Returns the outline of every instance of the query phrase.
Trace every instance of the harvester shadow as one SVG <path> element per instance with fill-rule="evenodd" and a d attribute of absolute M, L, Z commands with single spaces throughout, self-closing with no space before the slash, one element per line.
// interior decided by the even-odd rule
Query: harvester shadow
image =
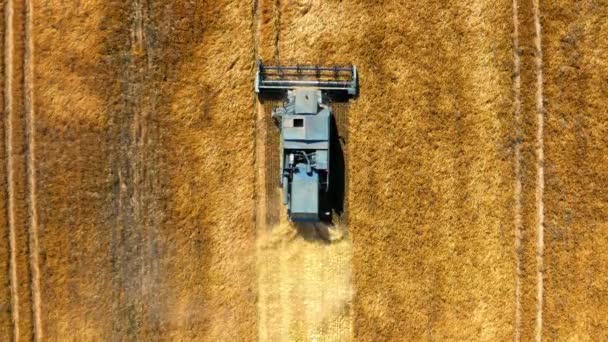
<path fill-rule="evenodd" d="M 332 116 L 331 121 L 330 160 L 329 189 L 328 194 L 320 197 L 320 213 L 331 213 L 323 218 L 324 225 L 332 225 L 335 218 L 341 218 L 344 213 L 345 181 L 345 159 L 343 145 L 346 143 L 338 130 L 336 122 L 336 118 Z"/>

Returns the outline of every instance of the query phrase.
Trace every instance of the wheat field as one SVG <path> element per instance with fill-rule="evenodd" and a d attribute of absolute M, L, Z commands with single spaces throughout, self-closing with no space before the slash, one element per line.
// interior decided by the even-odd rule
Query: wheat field
<path fill-rule="evenodd" d="M 185 340 L 200 341 L 277 341 L 564 340 L 599 341 L 608 339 L 608 44 L 608 5 L 605 1 L 475 0 L 454 1 L 352 0 L 199 0 L 185 1 L 137 0 L 6 0 L 2 5 L 0 159 L 0 302 L 0 340 L 25 341 Z M 269 117 L 272 104 L 260 102 L 252 91 L 256 59 L 271 63 L 356 64 L 360 75 L 360 95 L 337 113 L 344 145 L 345 181 L 344 215 L 333 225 L 297 226 L 287 221 L 276 184 L 278 135 Z"/>

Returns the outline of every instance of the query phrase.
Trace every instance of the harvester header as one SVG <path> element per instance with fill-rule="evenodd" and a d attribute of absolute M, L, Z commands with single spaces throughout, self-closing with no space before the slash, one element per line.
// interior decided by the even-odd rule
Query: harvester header
<path fill-rule="evenodd" d="M 341 94 L 351 96 L 356 96 L 358 91 L 358 78 L 356 66 L 350 65 L 333 66 L 303 65 L 287 66 L 279 65 L 264 65 L 262 61 L 258 59 L 255 86 L 256 93 L 261 94 L 265 92 L 282 92 L 296 88 L 314 88 L 327 93 Z"/>

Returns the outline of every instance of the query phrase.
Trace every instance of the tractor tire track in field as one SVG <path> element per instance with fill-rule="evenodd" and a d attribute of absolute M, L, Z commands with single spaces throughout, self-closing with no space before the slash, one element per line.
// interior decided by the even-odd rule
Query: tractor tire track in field
<path fill-rule="evenodd" d="M 5 28 L 4 37 L 5 42 L 4 57 L 4 102 L 5 120 L 4 124 L 6 169 L 7 203 L 7 216 L 9 231 L 9 238 L 10 260 L 9 265 L 10 277 L 11 311 L 12 325 L 12 334 L 13 340 L 18 340 L 21 336 L 19 331 L 20 317 L 19 302 L 17 252 L 18 252 L 15 222 L 14 203 L 15 201 L 13 156 L 13 130 L 12 126 L 13 112 L 13 64 L 14 52 L 12 36 L 13 36 L 13 2 L 8 0 L 5 4 L 4 13 Z"/>
<path fill-rule="evenodd" d="M 337 218 L 335 227 L 319 224 L 296 225 L 288 222 L 281 200 L 281 190 L 279 186 L 280 156 L 280 135 L 270 116 L 273 106 L 280 105 L 280 101 L 256 102 L 256 190 L 256 220 L 258 239 L 256 262 L 257 266 L 258 306 L 258 340 L 265 341 L 311 340 L 315 341 L 334 340 L 344 341 L 352 339 L 352 324 L 351 243 L 346 226 L 345 216 Z M 255 4 L 254 13 L 256 58 L 261 57 L 268 63 L 279 62 L 281 11 L 281 1 L 259 1 Z M 339 131 L 346 136 L 346 114 L 344 108 L 336 110 L 336 119 Z"/>
<path fill-rule="evenodd" d="M 543 87 L 543 64 L 542 41 L 542 30 L 540 22 L 540 7 L 539 0 L 533 0 L 533 5 L 535 36 L 534 40 L 536 52 L 535 60 L 536 66 L 536 111 L 537 121 L 536 144 L 537 170 L 536 195 L 537 207 L 537 259 L 537 312 L 535 333 L 537 342 L 542 340 L 543 318 L 544 288 L 543 284 L 544 262 L 544 228 L 545 224 L 544 213 L 544 186 L 545 182 L 544 171 L 544 117 L 545 113 Z"/>
<path fill-rule="evenodd" d="M 513 5 L 514 31 L 514 80 L 513 78 L 515 117 L 515 147 L 515 185 L 515 250 L 516 272 L 515 293 L 516 291 L 515 340 L 542 340 L 542 334 L 544 299 L 544 181 L 544 151 L 543 132 L 544 120 L 543 69 L 540 22 L 540 8 L 537 0 L 514 0 Z"/>
<path fill-rule="evenodd" d="M 12 330 L 10 334 L 13 340 L 31 339 L 39 341 L 42 337 L 42 329 L 40 321 L 40 298 L 36 204 L 34 140 L 34 125 L 32 95 L 32 77 L 31 2 L 11 0 L 4 3 L 4 110 L 5 114 L 4 125 L 4 137 L 6 165 L 6 201 L 10 256 L 9 267 Z"/>
<path fill-rule="evenodd" d="M 32 0 L 25 0 L 25 13 L 24 36 L 25 40 L 24 63 L 24 102 L 26 129 L 28 159 L 27 160 L 29 224 L 29 234 L 30 280 L 31 284 L 34 339 L 38 341 L 44 339 L 41 320 L 41 301 L 40 280 L 39 257 L 38 226 L 37 200 L 36 191 L 36 170 L 35 165 L 36 159 L 35 155 L 36 151 L 35 134 L 36 131 L 33 92 L 34 87 L 33 68 L 34 47 L 32 33 L 33 24 L 32 20 L 33 5 Z"/>
<path fill-rule="evenodd" d="M 9 263 L 11 304 L 12 334 L 13 340 L 17 340 L 20 336 L 19 329 L 19 298 L 17 270 L 17 258 L 16 233 L 14 207 L 14 191 L 13 180 L 14 176 L 12 155 L 13 151 L 12 140 L 13 133 L 11 121 L 12 107 L 12 76 L 13 52 L 11 36 L 12 36 L 12 1 L 7 1 L 5 8 L 5 27 L 4 74 L 5 78 L 4 82 L 5 118 L 4 125 L 6 169 L 6 185 L 7 193 L 6 198 L 7 214 L 7 218 L 9 230 L 9 247 L 10 259 Z"/>
<path fill-rule="evenodd" d="M 513 88 L 515 125 L 514 168 L 514 176 L 515 180 L 514 189 L 515 201 L 514 216 L 515 242 L 516 279 L 515 282 L 515 310 L 514 337 L 515 341 L 519 341 L 521 334 L 521 290 L 522 258 L 521 254 L 522 242 L 522 197 L 521 158 L 521 143 L 522 135 L 520 125 L 521 127 L 521 65 L 519 37 L 518 0 L 513 0 L 512 11 L 513 9 L 513 61 Z"/>

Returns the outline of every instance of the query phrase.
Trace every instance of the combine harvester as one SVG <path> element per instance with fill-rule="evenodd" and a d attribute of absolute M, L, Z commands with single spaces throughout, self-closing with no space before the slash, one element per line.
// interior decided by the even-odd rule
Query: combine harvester
<path fill-rule="evenodd" d="M 347 101 L 358 94 L 358 80 L 356 66 L 344 66 L 324 67 L 312 65 L 280 66 L 268 66 L 258 61 L 255 82 L 255 90 L 261 100 L 268 99 L 283 99 L 283 105 L 272 110 L 272 117 L 280 130 L 281 138 L 281 164 L 279 179 L 282 190 L 283 203 L 287 206 L 288 220 L 295 222 L 317 222 L 331 218 L 331 208 L 326 208 L 323 204 L 331 193 L 330 181 L 330 149 L 332 138 L 332 119 L 333 113 L 330 103 L 338 101 Z"/>

